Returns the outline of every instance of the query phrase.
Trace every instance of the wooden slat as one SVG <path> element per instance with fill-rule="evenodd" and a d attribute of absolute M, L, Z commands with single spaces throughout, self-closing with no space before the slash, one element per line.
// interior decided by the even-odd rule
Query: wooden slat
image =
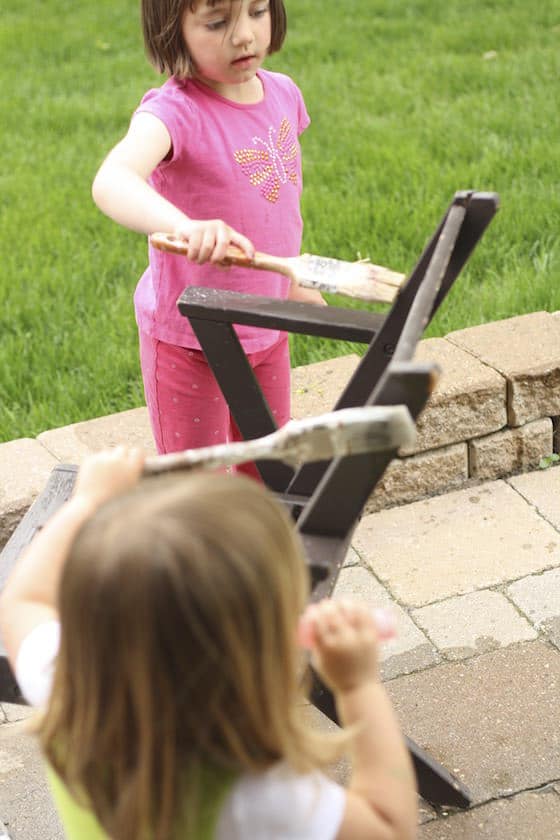
<path fill-rule="evenodd" d="M 383 322 L 386 314 L 340 308 L 334 306 L 324 307 L 292 301 L 283 301 L 255 295 L 246 295 L 231 291 L 198 287 L 188 287 L 182 294 L 178 302 L 179 311 L 190 319 L 209 320 L 214 322 L 266 327 L 265 328 L 363 343 L 369 343 Z"/>
<path fill-rule="evenodd" d="M 72 465 L 58 465 L 52 471 L 46 486 L 26 513 L 4 548 L 0 555 L 0 592 L 22 552 L 37 532 L 70 496 L 76 477 L 77 467 Z M 23 699 L 16 684 L 7 658 L 5 649 L 0 638 L 0 702 L 22 703 Z"/>

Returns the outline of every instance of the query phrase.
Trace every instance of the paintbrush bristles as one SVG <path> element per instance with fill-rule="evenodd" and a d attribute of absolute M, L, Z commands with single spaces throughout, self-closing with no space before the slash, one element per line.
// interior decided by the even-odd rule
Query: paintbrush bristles
<path fill-rule="evenodd" d="M 300 257 L 287 259 L 297 276 L 297 282 L 304 287 L 342 294 L 361 300 L 391 303 L 406 279 L 404 275 L 365 260 L 351 263 L 331 258 L 305 254 Z"/>
<path fill-rule="evenodd" d="M 302 462 L 324 460 L 367 452 L 388 451 L 413 444 L 415 434 L 415 427 L 406 406 L 365 406 L 344 409 L 315 417 L 291 421 L 276 431 L 264 437 L 240 442 L 223 444 L 146 458 L 144 474 L 155 474 L 172 470 L 213 469 L 265 458 L 279 460 L 294 466 Z"/>

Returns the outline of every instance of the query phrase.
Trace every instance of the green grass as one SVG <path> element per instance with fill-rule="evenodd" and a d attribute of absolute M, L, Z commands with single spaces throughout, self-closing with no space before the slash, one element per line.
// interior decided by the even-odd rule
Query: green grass
<path fill-rule="evenodd" d="M 428 331 L 430 335 L 527 312 L 560 309 L 560 210 L 557 81 L 560 76 L 560 8 L 551 0 L 533 4 L 523 0 L 344 0 L 287 0 L 290 23 L 286 46 L 267 65 L 292 75 L 304 93 L 313 124 L 303 137 L 305 250 L 349 259 L 368 254 L 376 261 L 404 271 L 410 270 L 455 190 L 469 188 L 498 191 L 502 207 Z M 143 400 L 131 297 L 146 260 L 146 241 L 103 218 L 90 199 L 90 183 L 102 157 L 126 130 L 130 115 L 145 89 L 160 83 L 143 56 L 136 2 L 23 0 L 3 13 L 0 34 L 3 63 L 0 120 L 3 130 L 3 163 L 0 174 L 0 236 L 3 270 L 0 282 L 0 441 L 35 434 L 45 429 L 139 405 Z M 347 345 L 297 337 L 292 346 L 295 365 L 356 349 Z"/>

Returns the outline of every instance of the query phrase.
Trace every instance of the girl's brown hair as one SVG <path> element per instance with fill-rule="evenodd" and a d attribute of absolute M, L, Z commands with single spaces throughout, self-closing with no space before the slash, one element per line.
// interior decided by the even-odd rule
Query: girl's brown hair
<path fill-rule="evenodd" d="M 287 514 L 255 481 L 221 474 L 198 476 L 150 479 L 131 492 L 105 505 L 83 527 L 74 542 L 62 577 L 59 600 L 62 635 L 50 703 L 39 730 L 46 756 L 71 792 L 90 807 L 113 840 L 137 840 L 142 837 L 169 838 L 178 822 L 196 836 L 197 784 L 202 767 L 230 773 L 260 771 L 283 759 L 300 773 L 333 759 L 333 747 L 301 722 L 300 660 L 295 637 L 298 617 L 308 596 L 308 582 L 298 537 Z"/>
<path fill-rule="evenodd" d="M 141 14 L 145 48 L 149 59 L 159 72 L 180 78 L 186 78 L 193 75 L 194 67 L 182 35 L 182 21 L 186 10 L 194 10 L 202 0 L 141 0 Z M 287 18 L 283 0 L 270 0 L 271 30 L 271 39 L 269 54 L 279 51 L 282 46 L 286 34 Z M 217 0 L 205 0 L 210 6 L 215 5 Z"/>

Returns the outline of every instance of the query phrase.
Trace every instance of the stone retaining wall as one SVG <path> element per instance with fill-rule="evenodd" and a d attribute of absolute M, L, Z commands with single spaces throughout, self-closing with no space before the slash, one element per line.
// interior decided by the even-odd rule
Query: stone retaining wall
<path fill-rule="evenodd" d="M 453 332 L 442 338 L 421 341 L 415 358 L 437 362 L 443 372 L 429 403 L 418 422 L 418 436 L 414 447 L 401 453 L 391 464 L 367 505 L 368 512 L 437 494 L 466 485 L 536 468 L 541 458 L 560 449 L 556 433 L 560 411 L 560 313 L 539 312 Z M 55 463 L 79 463 L 87 453 L 122 442 L 154 452 L 146 408 L 139 408 L 41 433 L 36 439 L 22 439 L 0 444 L 0 547 L 4 545 L 28 506 L 42 489 Z M 329 411 L 359 361 L 356 354 L 295 369 L 293 373 L 293 417 L 300 418 Z"/>

